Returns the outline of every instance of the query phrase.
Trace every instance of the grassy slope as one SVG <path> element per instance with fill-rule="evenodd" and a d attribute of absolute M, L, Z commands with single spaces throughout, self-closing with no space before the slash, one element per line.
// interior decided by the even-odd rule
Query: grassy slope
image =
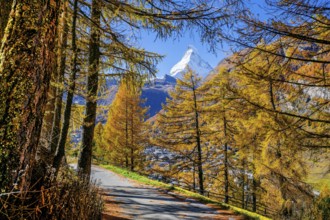
<path fill-rule="evenodd" d="M 310 175 L 309 176 L 307 182 L 313 186 L 318 190 L 321 191 L 324 187 L 328 187 L 326 188 L 330 189 L 330 174 L 325 175 L 319 174 L 312 174 Z"/>
<path fill-rule="evenodd" d="M 110 165 L 100 165 L 103 167 L 116 173 L 126 177 L 137 181 L 141 183 L 153 186 L 171 191 L 183 195 L 183 196 L 195 199 L 204 203 L 209 203 L 218 205 L 224 208 L 225 209 L 229 209 L 235 212 L 236 213 L 241 214 L 250 218 L 254 219 L 265 220 L 270 219 L 268 218 L 260 215 L 240 208 L 233 206 L 217 201 L 208 198 L 200 195 L 196 193 L 191 192 L 178 187 L 174 187 L 169 184 L 166 184 L 158 181 L 152 180 L 144 176 L 142 176 L 136 173 L 128 171 L 124 169 L 120 168 Z"/>
<path fill-rule="evenodd" d="M 322 162 L 316 165 L 312 164 L 309 166 L 311 166 L 310 171 L 308 177 L 306 181 L 307 182 L 312 185 L 318 190 L 322 190 L 322 188 L 326 186 L 329 190 L 330 188 L 330 174 L 328 170 L 328 162 Z"/>

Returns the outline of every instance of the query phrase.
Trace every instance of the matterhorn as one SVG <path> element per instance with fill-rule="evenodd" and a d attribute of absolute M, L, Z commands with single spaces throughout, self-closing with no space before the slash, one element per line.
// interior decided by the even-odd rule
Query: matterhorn
<path fill-rule="evenodd" d="M 185 73 L 186 73 L 188 69 L 190 69 L 197 73 L 202 79 L 205 79 L 213 69 L 209 64 L 200 57 L 197 50 L 194 46 L 190 45 L 189 45 L 187 50 L 181 60 L 171 68 L 170 72 L 170 76 L 171 76 L 177 79 L 181 79 L 184 74 Z"/>

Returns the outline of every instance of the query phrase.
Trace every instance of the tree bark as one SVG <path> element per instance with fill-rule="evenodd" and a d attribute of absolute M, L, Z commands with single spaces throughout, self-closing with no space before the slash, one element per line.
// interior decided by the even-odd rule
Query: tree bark
<path fill-rule="evenodd" d="M 13 0 L 0 0 L 0 43 L 5 33 L 5 31 L 9 17 Z"/>
<path fill-rule="evenodd" d="M 196 179 L 195 175 L 196 171 L 195 165 L 195 161 L 193 161 L 193 192 L 196 192 Z"/>
<path fill-rule="evenodd" d="M 242 197 L 241 199 L 242 203 L 242 207 L 244 210 L 245 206 L 245 159 L 242 159 L 242 171 L 241 175 L 242 181 Z"/>
<path fill-rule="evenodd" d="M 73 14 L 72 27 L 71 32 L 72 30 L 72 37 L 71 42 L 73 54 L 72 58 L 71 67 L 71 73 L 69 81 L 69 86 L 65 109 L 64 112 L 64 116 L 62 129 L 60 135 L 59 141 L 57 147 L 56 154 L 54 158 L 53 165 L 56 171 L 55 172 L 57 175 L 62 160 L 65 155 L 65 146 L 69 128 L 69 125 L 71 117 L 71 112 L 72 106 L 75 87 L 75 83 L 77 70 L 77 58 L 78 54 L 76 42 L 76 24 L 78 5 L 78 0 L 74 0 L 73 7 Z"/>
<path fill-rule="evenodd" d="M 8 22 L 0 51 L 0 75 L 1 79 L 0 84 L 1 89 L 0 102 L 0 162 L 1 166 L 0 185 L 0 189 L 11 188 L 15 182 L 21 190 L 28 190 L 31 184 L 32 172 L 35 162 L 35 157 L 40 137 L 43 116 L 51 74 L 53 70 L 54 54 L 56 30 L 59 4 L 57 1 L 30 1 L 16 0 L 13 4 L 11 14 Z M 13 177 L 12 171 L 16 171 Z"/>
<path fill-rule="evenodd" d="M 202 196 L 204 193 L 204 182 L 203 177 L 202 158 L 201 139 L 200 135 L 199 120 L 199 114 L 197 108 L 197 98 L 195 89 L 195 85 L 193 77 L 190 79 L 192 80 L 193 98 L 194 102 L 195 120 L 196 140 L 197 146 L 197 154 L 198 152 L 197 159 L 197 163 L 199 182 L 199 192 Z"/>
<path fill-rule="evenodd" d="M 130 170 L 133 171 L 134 171 L 134 151 L 132 147 L 131 150 L 131 156 L 130 161 L 131 159 L 130 163 L 131 162 Z"/>
<path fill-rule="evenodd" d="M 128 168 L 128 156 L 126 152 L 125 159 L 125 168 Z"/>
<path fill-rule="evenodd" d="M 252 191 L 252 211 L 255 212 L 257 211 L 257 186 L 258 186 L 257 181 L 255 178 L 255 176 L 253 173 Z"/>
<path fill-rule="evenodd" d="M 224 185 L 225 197 L 224 202 L 227 203 L 229 202 L 229 180 L 228 163 L 228 146 L 227 139 L 224 146 L 224 180 L 225 184 Z M 227 138 L 227 124 L 226 117 L 223 118 L 224 133 L 224 137 Z"/>
<path fill-rule="evenodd" d="M 128 119 L 128 98 L 126 93 L 125 100 L 125 139 L 126 137 L 125 143 L 126 147 L 125 145 L 125 153 L 127 154 L 126 159 L 126 168 L 128 169 L 129 164 L 128 157 L 128 151 L 129 147 L 128 146 L 129 136 Z M 126 84 L 127 86 L 127 81 Z"/>
<path fill-rule="evenodd" d="M 134 171 L 134 145 L 135 147 L 134 138 L 134 116 L 133 114 L 134 110 L 134 106 L 132 105 L 130 106 L 131 110 L 130 114 L 131 120 L 131 147 L 130 145 L 131 151 L 131 159 L 130 157 L 131 161 L 131 171 Z"/>
<path fill-rule="evenodd" d="M 100 31 L 99 31 L 101 11 L 100 8 L 99 1 L 95 0 L 92 0 L 91 23 L 91 35 L 89 49 L 89 67 L 87 79 L 87 91 L 86 110 L 86 114 L 84 120 L 83 128 L 82 147 L 78 163 L 78 173 L 81 177 L 85 176 L 86 178 L 90 177 L 92 157 L 92 151 L 94 132 L 96 116 L 97 104 L 98 78 L 98 74 L 100 53 L 99 49 L 100 45 Z"/>

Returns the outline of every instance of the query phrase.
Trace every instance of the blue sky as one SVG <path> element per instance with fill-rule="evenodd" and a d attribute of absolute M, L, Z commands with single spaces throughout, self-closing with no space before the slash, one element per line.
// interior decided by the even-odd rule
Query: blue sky
<path fill-rule="evenodd" d="M 172 39 L 162 40 L 156 39 L 156 34 L 149 32 L 141 32 L 141 39 L 137 42 L 139 46 L 149 51 L 159 53 L 157 54 L 165 55 L 165 57 L 158 65 L 158 72 L 157 76 L 160 77 L 165 74 L 169 74 L 170 70 L 182 57 L 187 49 L 189 45 L 193 45 L 198 51 L 201 57 L 206 61 L 213 67 L 214 67 L 224 58 L 231 54 L 230 47 L 224 43 L 222 48 L 220 44 L 216 46 L 219 48 L 215 53 L 208 52 L 208 45 L 203 45 L 200 40 L 199 36 L 192 31 L 186 33 L 179 39 Z M 248 6 L 254 13 L 254 15 L 264 20 L 270 17 L 268 16 L 265 10 L 265 0 L 247 0 L 245 2 Z"/>
<path fill-rule="evenodd" d="M 156 77 L 161 77 L 165 74 L 169 74 L 170 70 L 183 56 L 189 45 L 193 45 L 198 51 L 199 55 L 213 67 L 215 67 L 219 62 L 221 60 L 229 54 L 222 49 L 217 50 L 215 54 L 208 51 L 208 46 L 201 43 L 198 35 L 193 36 L 192 34 L 188 32 L 183 36 L 179 39 L 175 39 L 171 38 L 164 40 L 156 39 L 156 35 L 149 32 L 141 33 L 141 40 L 137 41 L 139 45 L 149 51 L 159 53 L 157 54 L 165 55 L 165 57 L 157 66 L 159 71 Z M 218 48 L 221 48 L 220 43 Z"/>
<path fill-rule="evenodd" d="M 193 35 L 193 31 L 188 31 L 179 39 L 175 39 L 171 38 L 164 40 L 156 39 L 156 34 L 149 32 L 141 32 L 141 39 L 137 40 L 137 45 L 149 51 L 159 53 L 157 54 L 165 55 L 165 57 L 158 65 L 158 71 L 157 77 L 161 77 L 165 74 L 169 74 L 170 70 L 183 56 L 189 45 L 193 45 L 198 51 L 199 55 L 213 67 L 214 67 L 224 58 L 231 54 L 231 51 L 229 46 L 225 44 L 221 47 L 220 42 L 217 46 L 219 49 L 214 53 L 208 52 L 208 45 L 204 45 L 200 42 L 200 38 L 197 34 Z M 255 12 L 255 16 L 256 15 L 260 17 L 265 18 L 265 13 L 262 7 L 264 6 L 264 0 L 250 0 L 246 2 L 249 6 L 251 10 Z"/>

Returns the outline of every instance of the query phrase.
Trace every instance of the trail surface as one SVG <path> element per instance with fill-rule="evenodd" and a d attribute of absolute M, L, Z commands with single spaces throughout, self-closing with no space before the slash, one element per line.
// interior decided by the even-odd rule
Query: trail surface
<path fill-rule="evenodd" d="M 94 166 L 92 168 L 92 174 L 93 178 L 100 182 L 100 186 L 104 189 L 104 198 L 106 202 L 105 208 L 105 212 L 103 215 L 103 220 L 114 219 L 137 219 L 168 220 L 191 219 L 218 219 L 229 220 L 244 219 L 240 216 L 238 216 L 227 210 L 218 210 L 190 199 L 179 199 L 160 191 L 160 190 L 152 187 L 139 184 L 133 181 L 100 167 Z"/>

